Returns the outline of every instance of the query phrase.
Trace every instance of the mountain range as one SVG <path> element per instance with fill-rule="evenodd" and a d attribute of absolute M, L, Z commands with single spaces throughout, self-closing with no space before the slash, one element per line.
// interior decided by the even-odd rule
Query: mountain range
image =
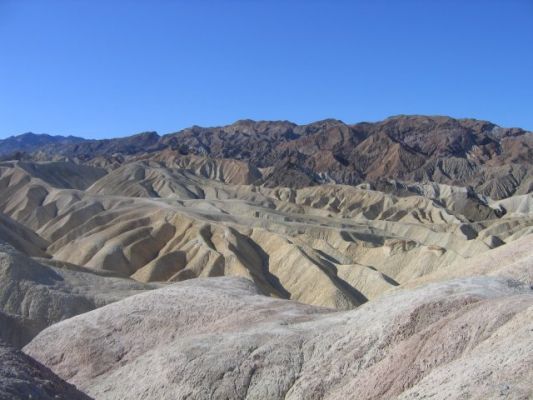
<path fill-rule="evenodd" d="M 132 159 L 152 159 L 160 161 L 188 156 L 203 157 L 215 160 L 231 159 L 244 162 L 251 173 L 247 183 L 267 186 L 302 187 L 326 183 L 355 185 L 365 182 L 378 184 L 387 179 L 410 182 L 431 182 L 472 187 L 480 194 L 499 199 L 515 194 L 529 193 L 533 188 L 531 161 L 533 157 L 533 134 L 518 128 L 501 128 L 489 122 L 470 119 L 455 119 L 447 117 L 396 116 L 377 123 L 362 123 L 349 125 L 337 120 L 326 120 L 304 125 L 298 125 L 285 121 L 260 121 L 242 120 L 228 126 L 212 128 L 192 127 L 179 132 L 161 136 L 154 132 L 146 132 L 123 138 L 99 140 L 85 140 L 78 138 L 27 134 L 0 141 L 0 154 L 19 153 L 18 157 L 40 161 L 65 159 L 113 169 Z"/>

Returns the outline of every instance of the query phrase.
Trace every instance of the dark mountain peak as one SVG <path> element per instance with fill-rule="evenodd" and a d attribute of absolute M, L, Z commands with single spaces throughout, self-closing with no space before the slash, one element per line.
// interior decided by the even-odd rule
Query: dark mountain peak
<path fill-rule="evenodd" d="M 305 125 L 303 126 L 310 127 L 315 127 L 328 128 L 334 126 L 346 126 L 346 124 L 341 120 L 330 118 L 326 118 L 328 119 L 319 120 Z"/>
<path fill-rule="evenodd" d="M 63 136 L 54 136 L 47 134 L 38 134 L 31 132 L 27 132 L 20 135 L 9 137 L 0 141 L 0 155 L 14 154 L 18 152 L 31 153 L 40 149 L 43 147 L 50 145 L 60 146 L 75 143 L 83 142 L 85 139 L 72 136 L 67 137 Z"/>
<path fill-rule="evenodd" d="M 257 131 L 261 131 L 270 128 L 276 128 L 283 127 L 285 128 L 298 126 L 290 121 L 282 120 L 269 121 L 267 120 L 261 120 L 243 119 L 241 120 L 236 120 L 233 124 L 223 127 L 224 130 L 233 128 L 237 128 L 252 129 Z"/>
<path fill-rule="evenodd" d="M 286 120 L 262 120 L 244 119 L 240 119 L 229 125 L 230 126 L 246 126 L 263 125 L 267 124 L 268 125 L 287 125 L 296 126 L 296 124 L 290 121 Z"/>
<path fill-rule="evenodd" d="M 87 139 L 81 138 L 83 137 L 78 137 L 71 135 L 66 136 L 62 135 L 53 135 L 45 133 L 26 132 L 21 134 L 8 137 L 4 140 L 15 138 L 16 139 L 35 139 L 39 138 L 44 139 L 49 139 L 51 138 L 55 140 L 59 140 L 66 139 L 82 141 Z"/>
<path fill-rule="evenodd" d="M 477 134 L 490 134 L 494 137 L 513 136 L 519 136 L 528 132 L 520 128 L 503 128 L 489 121 L 472 118 L 458 118 L 442 115 L 404 115 L 402 114 L 389 117 L 382 121 L 369 125 L 392 127 L 399 129 L 405 129 L 409 128 L 424 129 L 427 133 L 431 133 L 435 129 L 459 129 L 465 132 L 471 132 Z"/>
<path fill-rule="evenodd" d="M 38 134 L 31 132 L 26 132 L 18 135 L 14 135 L 7 138 L 8 139 L 13 138 L 17 138 L 22 139 L 26 138 L 45 137 L 50 137 L 50 135 L 46 134 Z"/>
<path fill-rule="evenodd" d="M 434 127 L 448 127 L 459 126 L 460 124 L 459 120 L 453 118 L 448 116 L 434 115 L 435 116 L 419 115 L 399 115 L 395 116 L 392 116 L 380 122 L 378 122 L 374 125 L 404 128 L 412 127 L 430 129 Z"/>
<path fill-rule="evenodd" d="M 132 135 L 133 136 L 144 136 L 157 137 L 161 136 L 155 131 L 145 131 Z"/>
<path fill-rule="evenodd" d="M 257 123 L 257 121 L 250 119 L 240 119 L 231 124 L 231 126 L 251 126 Z"/>
<path fill-rule="evenodd" d="M 246 120 L 240 120 L 230 125 L 218 128 L 217 130 L 226 134 L 250 136 L 264 136 L 281 137 L 292 132 L 297 125 L 288 121 L 266 121 L 262 120 L 258 121 L 248 119 Z"/>
<path fill-rule="evenodd" d="M 324 119 L 315 121 L 306 125 L 329 125 L 333 124 L 335 125 L 340 124 L 344 125 L 345 123 L 341 120 L 333 118 L 326 118 Z"/>
<path fill-rule="evenodd" d="M 157 132 L 153 131 L 144 131 L 146 132 L 141 132 L 124 138 L 124 139 L 133 140 L 147 140 L 151 141 L 153 140 L 157 140 L 161 137 L 160 136 Z"/>

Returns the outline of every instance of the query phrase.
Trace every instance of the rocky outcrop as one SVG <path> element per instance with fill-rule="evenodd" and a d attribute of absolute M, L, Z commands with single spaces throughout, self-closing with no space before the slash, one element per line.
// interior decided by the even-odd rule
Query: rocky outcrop
<path fill-rule="evenodd" d="M 0 341 L 0 399 L 5 400 L 24 400 L 31 399 L 54 400 L 62 399 L 65 400 L 90 400 L 91 398 L 78 390 L 72 385 L 64 381 L 44 366 L 20 351 L 6 345 Z"/>

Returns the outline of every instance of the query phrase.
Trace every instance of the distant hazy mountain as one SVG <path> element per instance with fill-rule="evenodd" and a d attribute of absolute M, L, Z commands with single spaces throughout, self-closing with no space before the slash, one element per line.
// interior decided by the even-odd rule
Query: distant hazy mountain
<path fill-rule="evenodd" d="M 5 155 L 17 152 L 24 152 L 29 153 L 37 151 L 43 147 L 52 145 L 55 146 L 63 146 L 71 144 L 83 142 L 85 139 L 79 137 L 69 136 L 68 137 L 62 136 L 54 136 L 46 134 L 37 134 L 29 132 L 16 136 L 12 136 L 5 139 L 0 139 L 0 155 Z"/>

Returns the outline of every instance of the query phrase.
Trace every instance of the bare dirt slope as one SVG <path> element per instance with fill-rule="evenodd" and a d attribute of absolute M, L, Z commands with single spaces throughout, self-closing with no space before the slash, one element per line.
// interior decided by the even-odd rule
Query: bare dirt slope
<path fill-rule="evenodd" d="M 533 297 L 530 288 L 512 281 L 480 277 L 433 284 L 409 291 L 396 290 L 353 311 L 335 312 L 292 302 L 264 297 L 248 280 L 232 278 L 193 280 L 132 297 L 57 324 L 44 331 L 23 350 L 48 366 L 60 376 L 98 399 L 141 398 L 232 398 L 286 399 L 467 398 L 500 398 L 527 399 L 531 394 L 533 347 L 531 340 Z"/>

